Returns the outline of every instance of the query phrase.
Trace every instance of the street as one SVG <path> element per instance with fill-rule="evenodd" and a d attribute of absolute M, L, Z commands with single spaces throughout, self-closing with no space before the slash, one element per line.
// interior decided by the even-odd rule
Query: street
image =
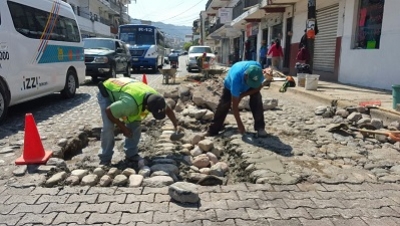
<path fill-rule="evenodd" d="M 168 119 L 156 122 L 150 119 L 143 122 L 140 151 L 151 163 L 152 176 L 145 176 L 141 185 L 133 187 L 134 178 L 128 175 L 145 175 L 141 172 L 128 173 L 126 166 L 120 163 L 123 158 L 123 134 L 117 135 L 113 162 L 116 166 L 97 178 L 96 173 L 98 162 L 97 153 L 100 147 L 99 134 L 102 124 L 96 97 L 98 88 L 89 81 L 78 89 L 75 99 L 62 100 L 57 94 L 10 108 L 8 120 L 0 129 L 0 212 L 0 225 L 22 225 L 27 224 L 58 225 L 203 225 L 400 225 L 400 209 L 400 171 L 397 164 L 400 160 L 398 153 L 400 147 L 380 138 L 366 138 L 328 131 L 333 121 L 344 122 L 348 115 L 324 117 L 316 114 L 315 110 L 320 110 L 326 105 L 308 97 L 279 92 L 276 88 L 262 88 L 262 95 L 269 108 L 264 113 L 268 138 L 257 138 L 252 136 L 253 118 L 247 106 L 248 98 L 243 100 L 241 116 L 249 136 L 242 137 L 236 133 L 236 121 L 231 114 L 226 119 L 226 131 L 217 137 L 194 142 L 197 133 L 204 132 L 214 113 L 199 106 L 215 106 L 218 100 L 217 90 L 218 84 L 210 81 L 199 84 L 187 82 L 175 85 L 163 85 L 161 74 L 146 74 L 149 85 L 164 92 L 170 104 L 174 100 L 176 113 L 181 125 L 185 130 L 185 138 L 178 142 L 168 140 L 171 124 Z M 24 130 L 24 117 L 27 112 L 33 113 L 45 149 L 63 158 L 55 158 L 46 166 L 15 166 L 14 160 L 22 154 Z M 205 180 L 204 169 L 213 170 L 214 165 L 219 165 L 225 173 L 207 182 L 209 186 L 199 186 L 200 203 L 180 204 L 171 200 L 168 194 L 168 185 L 178 180 L 193 181 L 200 177 L 199 183 Z M 217 157 L 211 166 L 204 167 L 197 160 L 205 156 Z M 186 76 L 185 56 L 181 56 L 178 77 Z M 131 75 L 141 80 L 143 73 Z M 157 163 L 165 168 L 155 171 Z M 368 117 L 368 113 L 363 111 L 363 117 Z M 225 171 L 221 165 L 230 168 Z M 78 176 L 71 176 L 73 170 Z M 345 115 L 344 109 L 338 109 Z"/>

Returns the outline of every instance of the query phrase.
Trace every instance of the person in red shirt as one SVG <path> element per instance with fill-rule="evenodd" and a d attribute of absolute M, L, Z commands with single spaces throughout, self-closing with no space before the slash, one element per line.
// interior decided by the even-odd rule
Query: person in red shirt
<path fill-rule="evenodd" d="M 280 41 L 279 39 L 275 39 L 275 43 L 273 44 L 269 50 L 267 55 L 273 56 L 272 57 L 272 65 L 275 69 L 280 70 L 280 66 L 281 60 L 283 57 L 283 51 L 281 46 Z"/>

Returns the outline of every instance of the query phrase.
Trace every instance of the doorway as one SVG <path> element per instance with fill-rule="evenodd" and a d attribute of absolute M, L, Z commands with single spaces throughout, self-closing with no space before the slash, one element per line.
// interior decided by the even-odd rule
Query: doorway
<path fill-rule="evenodd" d="M 266 40 L 264 41 L 268 42 L 268 28 L 264 29 L 262 31 L 262 40 Z"/>
<path fill-rule="evenodd" d="M 291 38 L 293 37 L 287 34 L 292 31 L 293 22 L 293 18 L 291 17 L 292 18 L 287 18 L 286 23 L 286 29 L 284 53 L 284 57 L 283 66 L 284 68 L 288 68 L 290 67 L 290 63 L 291 43 Z"/>

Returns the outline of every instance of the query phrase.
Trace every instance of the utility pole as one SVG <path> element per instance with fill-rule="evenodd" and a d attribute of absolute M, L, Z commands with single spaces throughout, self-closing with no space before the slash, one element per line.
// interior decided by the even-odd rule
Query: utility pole
<path fill-rule="evenodd" d="M 318 32 L 318 30 L 316 18 L 316 0 L 308 0 L 308 10 L 307 29 L 307 39 L 308 49 L 310 57 L 310 59 L 309 63 L 311 71 L 313 71 L 314 57 L 315 37 L 315 36 Z"/>
<path fill-rule="evenodd" d="M 123 4 L 121 0 L 118 1 L 119 5 L 120 17 L 120 25 L 121 25 L 125 24 L 123 18 Z"/>

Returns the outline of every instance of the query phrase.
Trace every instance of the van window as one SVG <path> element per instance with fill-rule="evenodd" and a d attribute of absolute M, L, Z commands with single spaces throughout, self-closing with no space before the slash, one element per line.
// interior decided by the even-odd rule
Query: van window
<path fill-rule="evenodd" d="M 63 16 L 51 14 L 48 12 L 14 2 L 8 1 L 8 3 L 15 29 L 20 33 L 25 36 L 29 38 L 38 39 L 43 38 L 43 34 L 44 35 L 48 36 L 50 40 L 72 42 L 80 42 L 79 30 L 76 21 L 72 19 Z"/>

